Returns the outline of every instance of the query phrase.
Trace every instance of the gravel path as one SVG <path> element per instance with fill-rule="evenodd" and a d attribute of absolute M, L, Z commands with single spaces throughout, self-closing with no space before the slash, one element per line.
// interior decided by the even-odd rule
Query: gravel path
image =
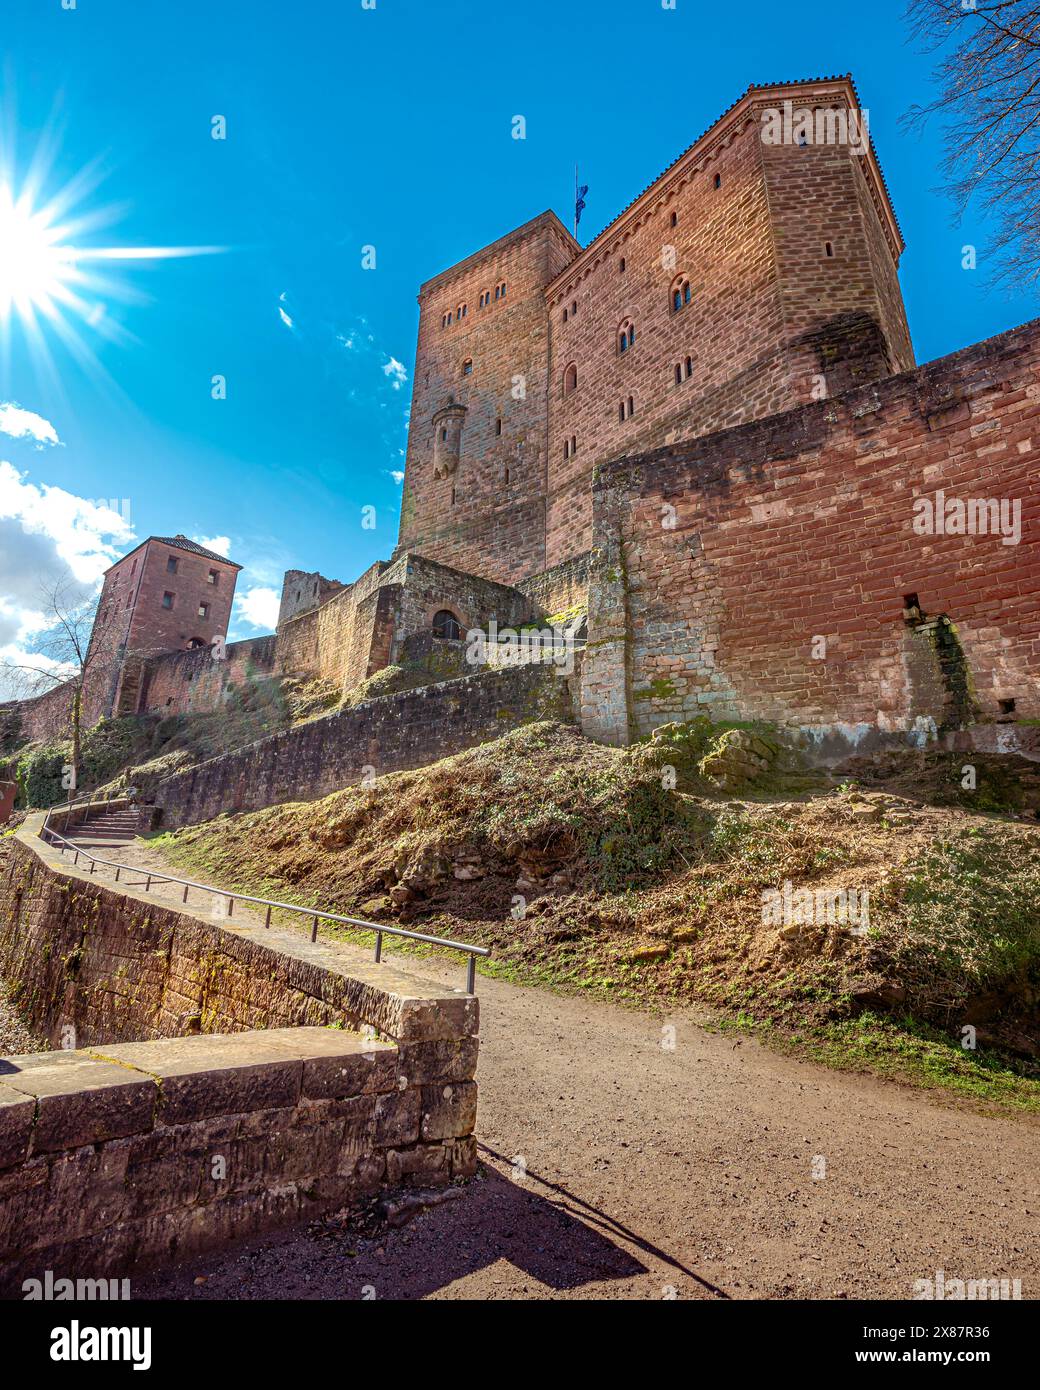
<path fill-rule="evenodd" d="M 893 1083 L 839 1073 L 700 1029 L 692 1012 L 660 1016 L 483 979 L 478 982 L 482 1013 L 478 1131 L 484 1168 L 463 1195 L 372 1241 L 346 1231 L 297 1231 L 133 1282 L 135 1297 L 360 1299 L 368 1286 L 381 1298 L 910 1298 L 916 1281 L 943 1269 L 947 1278 L 1019 1277 L 1024 1299 L 1040 1292 L 1040 1126 L 1033 1119 L 989 1118 Z M 415 973 L 458 984 L 459 965 L 423 962 Z M 159 865 L 154 849 L 139 844 L 128 851 L 137 862 Z"/>
<path fill-rule="evenodd" d="M 0 977 L 0 1057 L 4 1057 L 49 1050 L 46 1040 L 34 1033 L 21 1018 L 10 1002 L 6 983 Z"/>

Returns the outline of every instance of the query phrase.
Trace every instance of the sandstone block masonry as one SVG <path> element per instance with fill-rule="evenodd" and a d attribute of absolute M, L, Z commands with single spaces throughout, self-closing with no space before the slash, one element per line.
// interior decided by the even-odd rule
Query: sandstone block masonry
<path fill-rule="evenodd" d="M 619 462 L 602 470 L 594 488 L 595 538 L 582 697 L 584 729 L 594 737 L 622 743 L 678 718 L 760 719 L 801 731 L 813 742 L 839 751 L 890 735 L 920 740 L 970 727 L 1002 729 L 1003 748 L 1027 751 L 1028 735 L 1040 715 L 1040 491 L 1040 320 L 926 366 L 769 419 Z"/>
<path fill-rule="evenodd" d="M 474 1172 L 478 1008 L 476 998 L 358 958 L 345 948 L 278 929 L 224 926 L 158 905 L 139 890 L 106 887 L 65 863 L 37 838 L 43 817 L 35 816 L 14 835 L 0 881 L 0 968 L 29 1020 L 67 1050 L 0 1060 L 0 1292 L 17 1294 L 22 1280 L 54 1272 L 109 1278 L 337 1208 L 388 1185 L 443 1183 Z"/>
<path fill-rule="evenodd" d="M 771 143 L 764 138 L 766 119 L 787 102 L 818 117 L 821 128 L 840 131 L 859 115 L 852 79 L 841 77 L 751 88 L 583 249 L 549 212 L 422 284 L 399 547 L 502 582 L 516 583 L 590 549 L 593 472 L 606 460 L 770 416 L 814 399 L 824 378 L 832 395 L 915 364 L 896 274 L 903 243 L 877 158 L 868 142 L 841 138 Z"/>
<path fill-rule="evenodd" d="M 305 723 L 162 780 L 154 794 L 159 826 L 167 828 L 208 820 L 224 811 L 249 811 L 289 801 L 314 799 L 360 781 L 365 776 L 416 768 L 503 734 L 511 729 L 540 718 L 573 719 L 572 682 L 549 667 L 529 666 L 480 673 L 373 700 Z"/>

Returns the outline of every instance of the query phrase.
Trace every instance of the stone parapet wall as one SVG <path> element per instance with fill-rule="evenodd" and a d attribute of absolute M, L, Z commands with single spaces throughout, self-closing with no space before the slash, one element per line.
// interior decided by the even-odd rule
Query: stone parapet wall
<path fill-rule="evenodd" d="M 111 1277 L 342 1207 L 387 1185 L 444 1183 L 474 1172 L 478 1003 L 473 996 L 361 958 L 356 950 L 289 930 L 214 923 L 155 903 L 140 888 L 104 886 L 37 838 L 44 817 L 36 815 L 12 836 L 0 877 L 0 969 L 25 1017 L 64 1050 L 0 1060 L 0 1291 L 16 1294 L 23 1279 L 59 1274 Z"/>

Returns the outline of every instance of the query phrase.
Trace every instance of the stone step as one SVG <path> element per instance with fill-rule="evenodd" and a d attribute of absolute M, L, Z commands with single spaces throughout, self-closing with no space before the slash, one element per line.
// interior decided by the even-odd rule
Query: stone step
<path fill-rule="evenodd" d="M 95 849 L 120 847 L 132 843 L 135 837 L 131 835 L 121 837 L 108 837 L 107 838 L 79 836 L 69 842 L 77 848 Z"/>

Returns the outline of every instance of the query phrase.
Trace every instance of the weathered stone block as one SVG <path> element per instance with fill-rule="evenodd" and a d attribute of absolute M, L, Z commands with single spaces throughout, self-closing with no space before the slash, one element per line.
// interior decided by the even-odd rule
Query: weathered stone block
<path fill-rule="evenodd" d="M 68 1149 L 142 1132 L 151 1127 L 159 1095 L 154 1079 L 125 1067 L 97 1060 L 86 1053 L 69 1051 L 6 1059 L 16 1070 L 3 1074 L 4 1085 L 37 1100 L 37 1115 L 32 1144 L 34 1153 Z"/>
<path fill-rule="evenodd" d="M 21 1162 L 27 1157 L 35 1112 L 35 1100 L 22 1093 L 6 1087 L 0 1081 L 0 1170 Z M 0 1070 L 4 1064 L 0 1061 Z"/>
<path fill-rule="evenodd" d="M 421 1092 L 422 1097 L 420 1135 L 423 1140 L 435 1140 L 467 1135 L 472 1132 L 475 1123 L 476 1111 L 477 1089 L 473 1081 L 435 1086 L 423 1086 Z"/>

